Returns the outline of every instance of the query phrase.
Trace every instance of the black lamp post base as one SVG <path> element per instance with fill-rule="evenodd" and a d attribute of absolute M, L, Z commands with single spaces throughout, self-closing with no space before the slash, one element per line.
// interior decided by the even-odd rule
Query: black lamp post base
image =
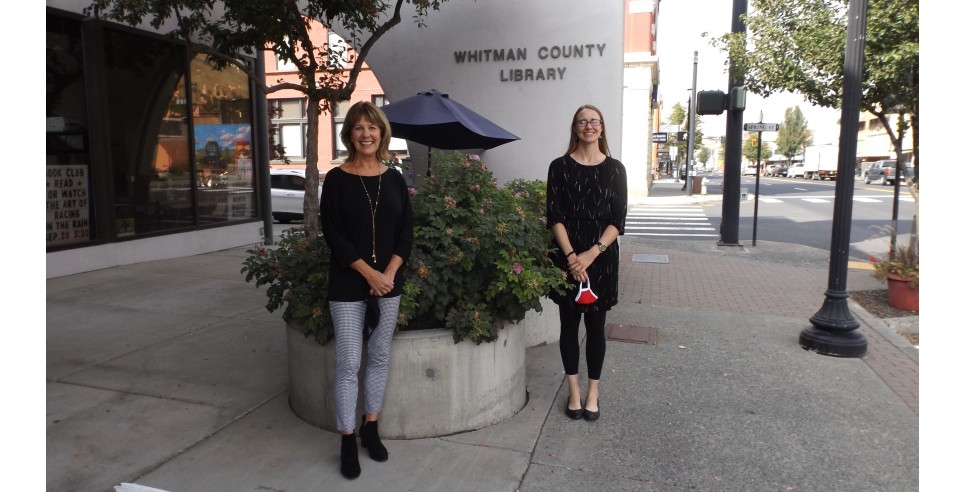
<path fill-rule="evenodd" d="M 814 350 L 820 354 L 843 357 L 860 357 L 866 354 L 868 346 L 867 339 L 855 330 L 861 325 L 852 316 L 848 308 L 847 300 L 848 296 L 846 292 L 828 289 L 826 293 L 826 298 L 821 309 L 809 319 L 814 327 L 805 329 L 800 333 L 799 342 L 802 347 L 807 350 Z"/>
<path fill-rule="evenodd" d="M 814 328 L 808 328 L 801 331 L 799 338 L 800 346 L 806 350 L 812 350 L 823 355 L 842 357 L 862 357 L 867 353 L 868 345 L 867 341 L 863 335 L 855 331 L 841 332 L 832 332 Z"/>

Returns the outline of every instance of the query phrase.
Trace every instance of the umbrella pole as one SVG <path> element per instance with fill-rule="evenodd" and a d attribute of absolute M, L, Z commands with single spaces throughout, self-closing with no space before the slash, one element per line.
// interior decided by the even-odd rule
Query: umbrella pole
<path fill-rule="evenodd" d="M 428 157 L 427 168 L 427 172 L 426 174 L 427 178 L 431 176 L 431 169 L 432 151 L 432 147 L 428 147 Z"/>

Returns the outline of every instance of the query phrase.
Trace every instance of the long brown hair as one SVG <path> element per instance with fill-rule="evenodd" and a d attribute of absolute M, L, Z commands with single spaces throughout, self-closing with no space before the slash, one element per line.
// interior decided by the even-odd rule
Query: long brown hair
<path fill-rule="evenodd" d="M 566 154 L 568 155 L 578 149 L 579 138 L 576 129 L 576 122 L 578 118 L 578 114 L 585 109 L 589 109 L 596 112 L 601 120 L 600 135 L 598 142 L 599 150 L 605 155 L 610 156 L 610 153 L 606 138 L 606 125 L 601 111 L 593 105 L 586 104 L 579 107 L 575 112 L 573 116 L 570 128 L 571 133 L 569 145 Z"/>
<path fill-rule="evenodd" d="M 351 140 L 352 129 L 362 118 L 366 118 L 380 128 L 380 142 L 376 152 L 376 158 L 381 161 L 386 161 L 390 160 L 391 156 L 388 150 L 391 137 L 391 131 L 390 124 L 382 111 L 376 106 L 370 102 L 366 101 L 360 101 L 351 106 L 346 115 L 343 126 L 340 132 L 340 138 L 348 153 L 346 161 L 353 161 L 356 155 L 356 150 Z"/>

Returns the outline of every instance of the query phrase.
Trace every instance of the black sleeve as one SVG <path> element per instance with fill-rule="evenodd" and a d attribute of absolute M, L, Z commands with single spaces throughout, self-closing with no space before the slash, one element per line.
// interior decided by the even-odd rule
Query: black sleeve
<path fill-rule="evenodd" d="M 346 227 L 346 221 L 351 219 L 346 216 L 347 211 L 344 206 L 345 200 L 344 190 L 346 189 L 346 173 L 337 168 L 330 171 L 323 182 L 322 201 L 320 209 L 321 227 L 324 237 L 332 253 L 332 259 L 335 264 L 346 267 L 362 257 L 348 239 Z"/>
<path fill-rule="evenodd" d="M 628 189 L 626 168 L 621 162 L 614 159 L 616 172 L 614 175 L 614 184 L 615 192 L 612 203 L 612 219 L 611 224 L 618 229 L 620 235 L 624 234 L 625 225 L 628 205 Z"/>
<path fill-rule="evenodd" d="M 565 203 L 567 195 L 564 189 L 566 183 L 566 179 L 564 173 L 564 163 L 562 158 L 558 158 L 551 162 L 548 172 L 547 185 L 547 196 L 546 201 L 547 205 L 546 216 L 548 229 L 558 223 L 567 223 L 567 216 L 565 212 Z"/>

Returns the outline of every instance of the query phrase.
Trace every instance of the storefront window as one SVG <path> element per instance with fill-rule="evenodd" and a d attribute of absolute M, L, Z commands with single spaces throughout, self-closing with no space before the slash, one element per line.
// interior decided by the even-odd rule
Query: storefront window
<path fill-rule="evenodd" d="M 253 177 L 251 99 L 247 74 L 232 65 L 216 72 L 205 60 L 205 55 L 196 55 L 191 63 L 191 73 L 193 112 L 193 129 L 197 184 L 199 222 L 206 223 L 255 218 L 254 182 Z"/>
<path fill-rule="evenodd" d="M 192 227 L 195 223 L 192 195 L 186 114 L 183 91 L 185 68 L 185 48 L 161 40 L 105 29 L 104 44 L 110 137 L 114 219 L 112 226 L 117 238 Z"/>
<path fill-rule="evenodd" d="M 86 242 L 95 239 L 92 186 L 88 138 L 88 128 L 80 25 L 78 21 L 48 16 L 46 54 L 46 144 L 47 148 L 46 169 L 46 214 L 47 248 Z"/>
<path fill-rule="evenodd" d="M 214 71 L 199 54 L 191 63 L 190 82 L 192 89 L 190 95 L 186 91 L 185 48 L 161 40 L 107 30 L 105 36 L 105 59 L 109 96 L 115 217 L 113 227 L 118 238 L 187 228 L 203 224 L 255 218 L 252 164 L 250 95 L 247 76 L 235 67 Z"/>

